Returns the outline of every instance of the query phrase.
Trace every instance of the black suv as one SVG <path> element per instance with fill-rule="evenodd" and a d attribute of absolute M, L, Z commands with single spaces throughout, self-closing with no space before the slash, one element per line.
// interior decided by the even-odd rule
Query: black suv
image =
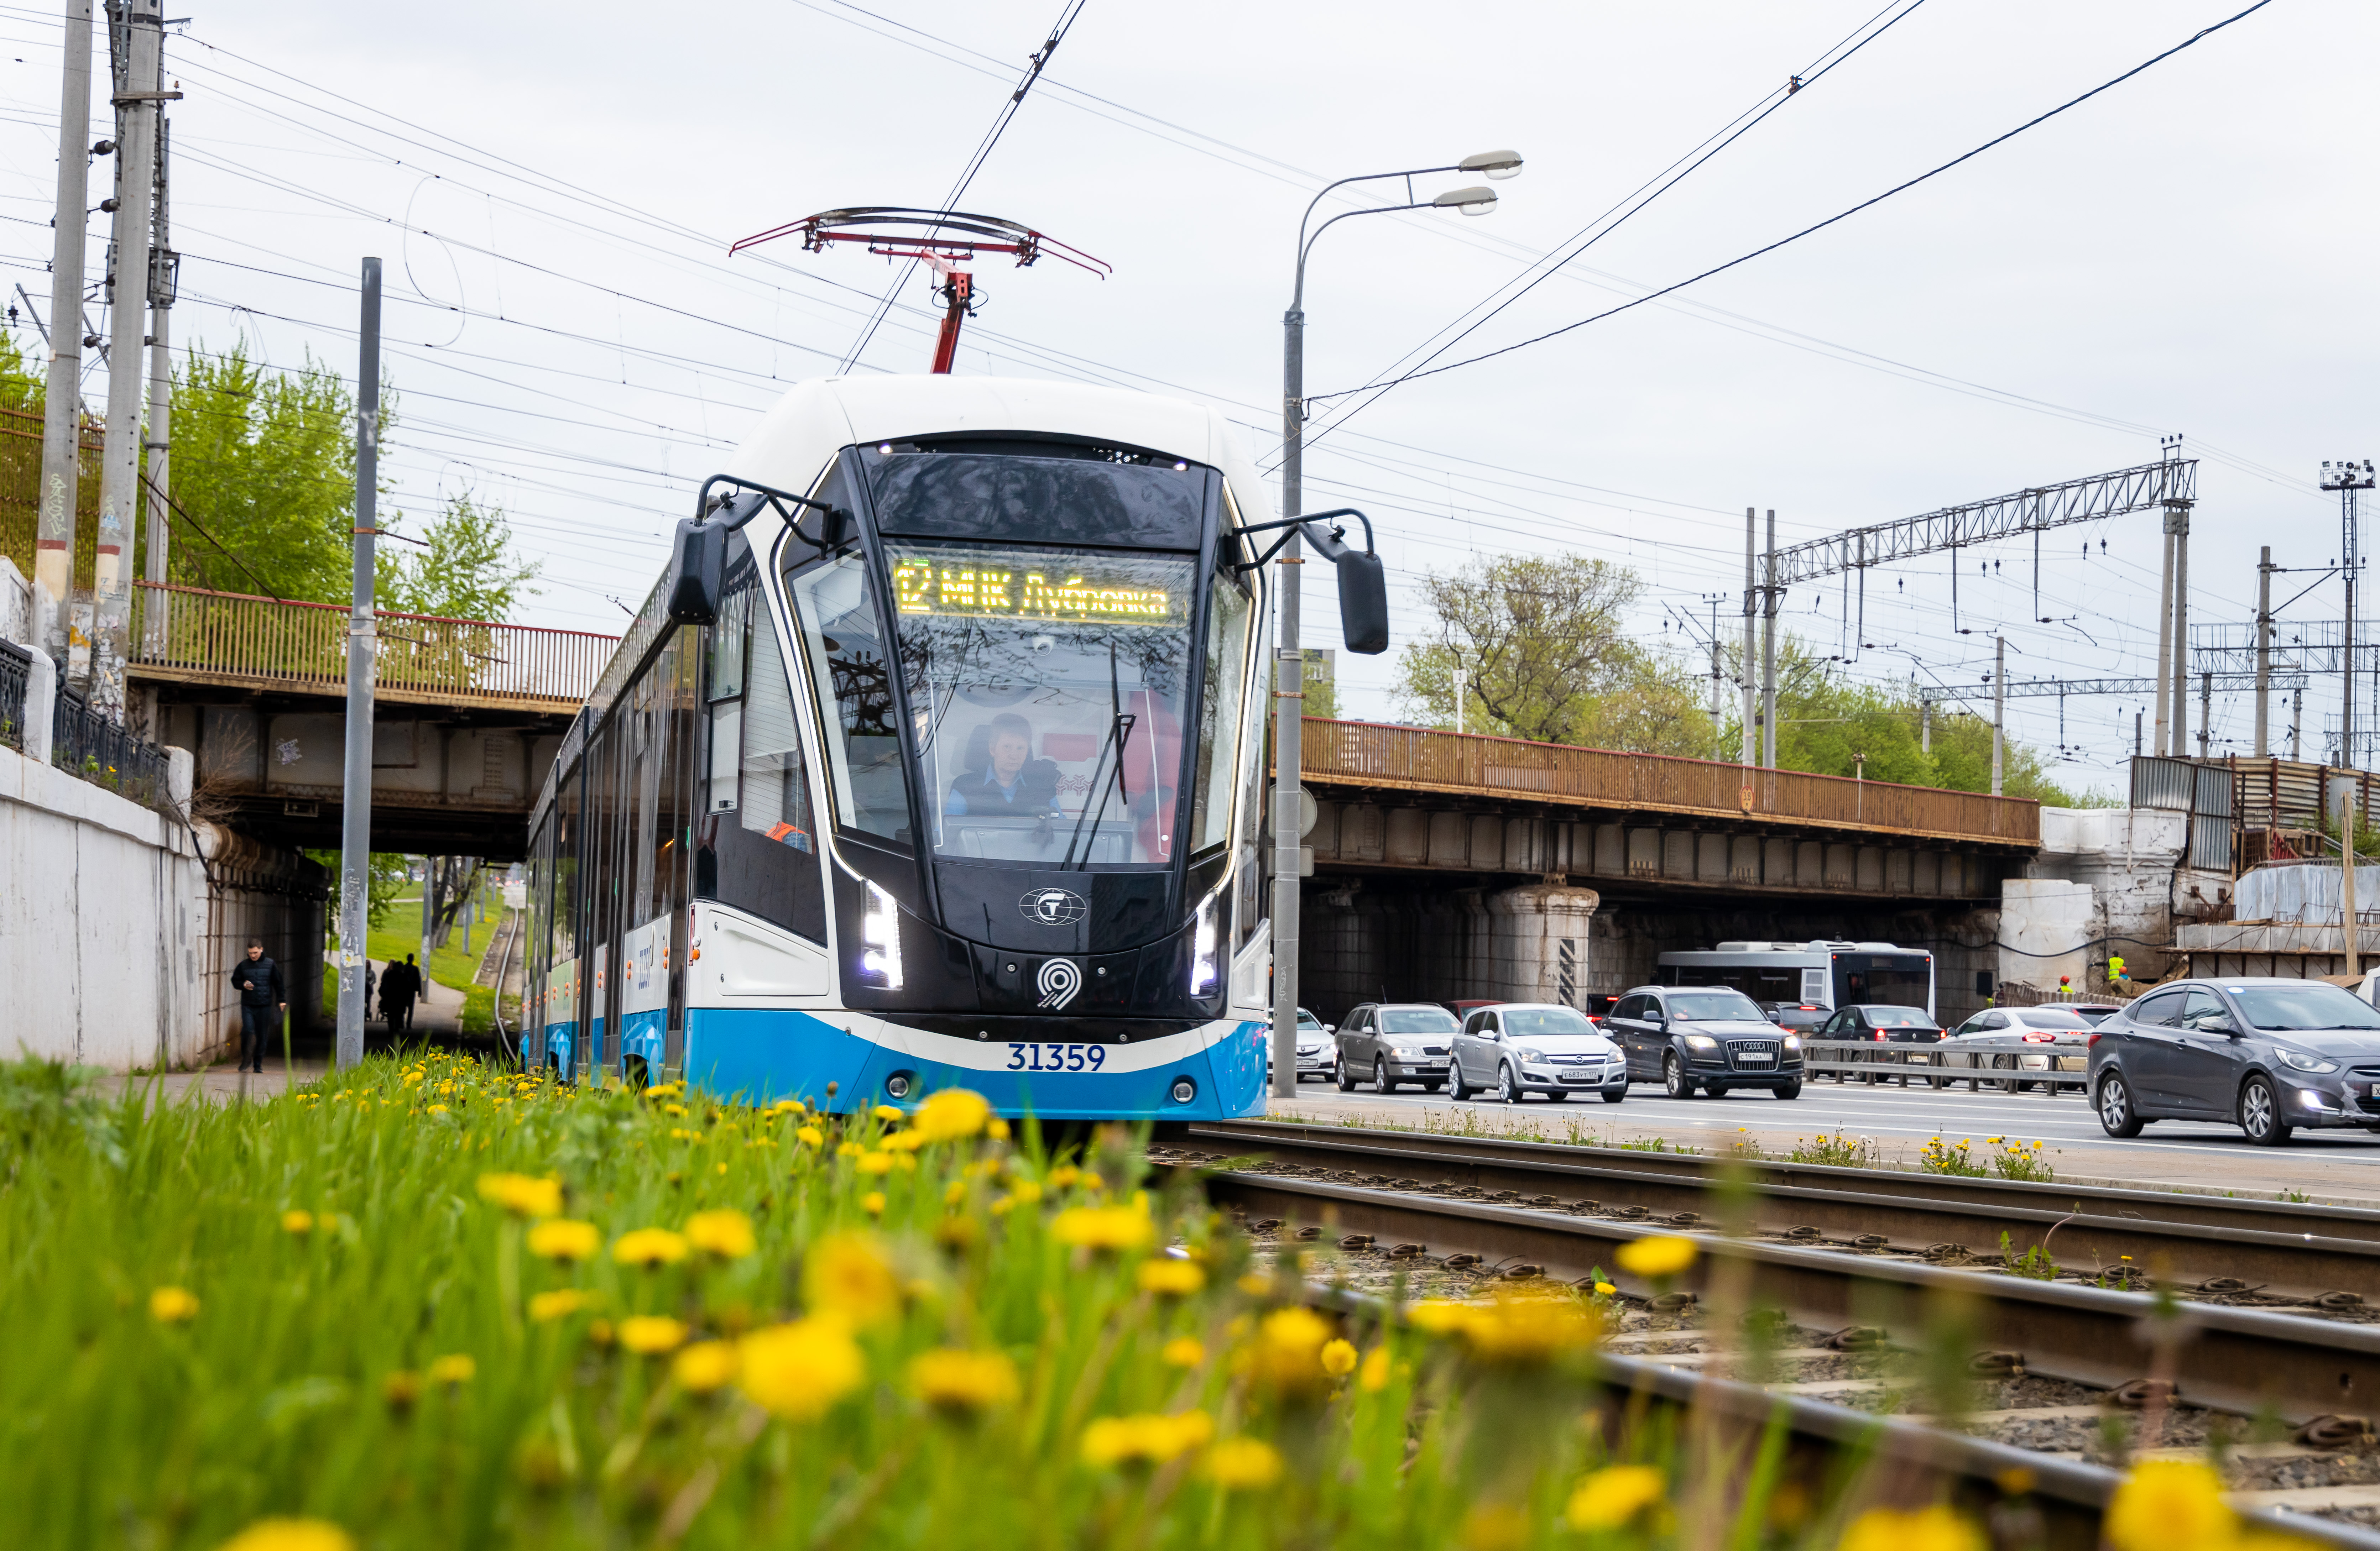
<path fill-rule="evenodd" d="M 1670 1098 L 1692 1098 L 1700 1090 L 1718 1097 L 1735 1087 L 1767 1089 L 1782 1099 L 1798 1098 L 1803 1084 L 1802 1038 L 1768 1022 L 1750 998 L 1730 988 L 1639 987 L 1621 998 L 1605 1025 L 1607 1034 L 1622 1048 L 1632 1079 L 1660 1081 Z"/>

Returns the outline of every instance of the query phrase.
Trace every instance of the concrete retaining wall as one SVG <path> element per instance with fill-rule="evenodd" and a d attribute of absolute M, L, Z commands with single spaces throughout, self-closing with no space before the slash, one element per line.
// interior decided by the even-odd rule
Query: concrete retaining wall
<path fill-rule="evenodd" d="M 268 854 L 209 825 L 189 826 L 6 748 L 0 748 L 0 1056 L 31 1055 L 123 1070 L 204 1065 L 236 1045 L 239 1017 L 225 977 L 250 934 L 288 969 L 293 1013 L 304 1018 L 319 1003 L 322 931 L 322 870 L 293 854 Z M 218 853 L 225 859 L 211 885 L 208 868 Z"/>

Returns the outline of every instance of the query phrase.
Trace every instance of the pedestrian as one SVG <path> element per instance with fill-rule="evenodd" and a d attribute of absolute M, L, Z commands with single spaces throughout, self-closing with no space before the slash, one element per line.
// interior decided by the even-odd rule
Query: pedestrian
<path fill-rule="evenodd" d="M 371 1010 L 377 976 L 367 958 L 364 983 L 364 1016 L 369 1019 Z"/>
<path fill-rule="evenodd" d="M 392 1035 L 401 1035 L 411 1031 L 414 1004 L 422 989 L 421 972 L 415 963 L 415 955 L 407 954 L 404 964 L 390 964 L 383 983 L 393 982 L 389 989 L 389 1025 Z"/>
<path fill-rule="evenodd" d="M 285 988 L 278 963 L 265 956 L 261 939 L 250 938 L 244 959 L 236 963 L 229 978 L 232 986 L 239 992 L 242 1024 L 238 1070 L 262 1072 L 262 1060 L 269 1034 L 277 1031 L 286 1008 Z"/>

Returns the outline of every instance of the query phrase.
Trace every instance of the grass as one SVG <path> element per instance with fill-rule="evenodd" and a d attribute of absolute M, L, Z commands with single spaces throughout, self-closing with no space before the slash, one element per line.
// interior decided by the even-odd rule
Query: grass
<path fill-rule="evenodd" d="M 1377 1312 L 1318 1313 L 1184 1181 L 1152 1195 L 1138 1181 L 1135 1138 L 1111 1127 L 1078 1162 L 1001 1134 L 958 1097 L 917 1123 L 714 1105 L 670 1088 L 559 1088 L 451 1056 L 373 1060 L 337 1079 L 252 1103 L 167 1102 L 136 1085 L 110 1099 L 55 1064 L 0 1065 L 0 1313 L 13 1338 L 0 1377 L 0 1483 L 18 1547 L 310 1548 L 725 1546 L 1571 1547 L 1822 1551 L 1852 1531 L 1890 1542 L 1899 1521 L 1851 1524 L 1888 1484 L 1852 1468 L 1782 1472 L 1780 1445 L 1595 1388 L 1593 1343 L 1616 1306 L 1566 1288 L 1387 1322 Z M 322 1525 L 310 1541 L 243 1533 L 276 1517 Z"/>
<path fill-rule="evenodd" d="M 502 921 L 504 907 L 500 887 L 493 879 L 482 879 L 480 893 L 488 907 L 488 918 L 474 928 L 471 952 L 462 951 L 463 932 L 459 923 L 449 931 L 447 944 L 433 950 L 428 962 L 428 978 L 462 993 L 461 1032 L 468 1036 L 492 1036 L 495 989 L 474 984 L 481 958 Z M 390 902 L 387 922 L 368 928 L 366 956 L 376 962 L 400 962 L 412 953 L 419 961 L 420 899 L 418 892 Z M 336 976 L 325 975 L 323 991 L 326 1013 L 335 1015 Z M 511 998 L 507 1007 L 517 1010 L 518 998 Z M 371 1014 L 378 1016 L 377 987 Z"/>
<path fill-rule="evenodd" d="M 1854 1168 L 1881 1168 L 1876 1142 L 1870 1137 L 1847 1138 L 1840 1128 L 1831 1135 L 1823 1133 L 1808 1139 L 1797 1138 L 1789 1160 L 1796 1163 Z"/>

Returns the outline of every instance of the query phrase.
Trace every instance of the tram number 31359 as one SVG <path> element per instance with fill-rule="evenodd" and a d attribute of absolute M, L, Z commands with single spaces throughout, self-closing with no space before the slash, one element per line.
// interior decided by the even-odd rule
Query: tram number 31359
<path fill-rule="evenodd" d="M 1007 1070 L 1026 1070 L 1047 1072 L 1064 1072 L 1099 1071 L 1104 1066 L 1105 1046 L 1099 1044 L 1024 1043 L 1011 1042 Z"/>

